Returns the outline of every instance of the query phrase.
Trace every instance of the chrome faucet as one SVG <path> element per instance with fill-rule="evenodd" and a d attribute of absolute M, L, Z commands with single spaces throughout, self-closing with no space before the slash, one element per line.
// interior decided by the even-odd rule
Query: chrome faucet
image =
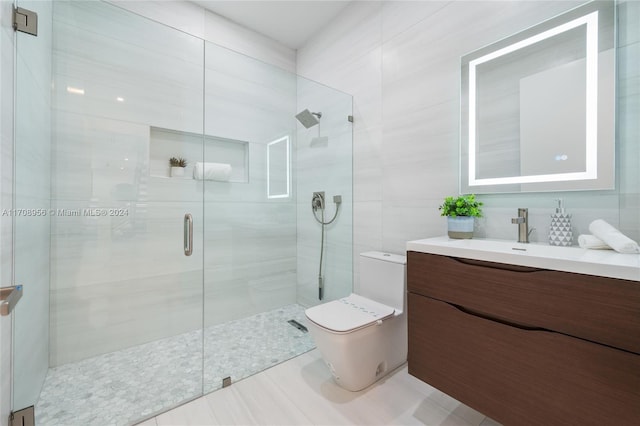
<path fill-rule="evenodd" d="M 518 208 L 518 218 L 512 218 L 511 221 L 514 224 L 518 224 L 518 243 L 529 243 L 529 235 L 535 228 L 528 229 L 528 208 Z"/>

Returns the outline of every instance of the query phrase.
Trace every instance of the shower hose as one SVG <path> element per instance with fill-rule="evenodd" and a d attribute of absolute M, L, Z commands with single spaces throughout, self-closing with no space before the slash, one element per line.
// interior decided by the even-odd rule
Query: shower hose
<path fill-rule="evenodd" d="M 318 294 L 319 300 L 323 300 L 324 294 L 324 286 L 322 273 L 323 259 L 324 246 L 325 226 L 333 223 L 336 218 L 338 214 L 340 203 L 336 203 L 336 209 L 332 219 L 325 223 L 324 214 L 324 202 L 321 202 L 319 207 L 321 211 L 321 217 L 319 220 L 316 214 L 317 207 L 313 206 L 312 207 L 313 214 L 316 221 L 321 224 L 321 244 L 320 257 L 318 279 Z"/>

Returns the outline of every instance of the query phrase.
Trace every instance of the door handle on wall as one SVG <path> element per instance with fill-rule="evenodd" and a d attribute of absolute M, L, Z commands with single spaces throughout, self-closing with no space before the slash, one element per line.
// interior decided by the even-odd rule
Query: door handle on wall
<path fill-rule="evenodd" d="M 184 252 L 185 256 L 191 256 L 193 252 L 193 219 L 191 214 L 187 213 L 184 217 Z"/>

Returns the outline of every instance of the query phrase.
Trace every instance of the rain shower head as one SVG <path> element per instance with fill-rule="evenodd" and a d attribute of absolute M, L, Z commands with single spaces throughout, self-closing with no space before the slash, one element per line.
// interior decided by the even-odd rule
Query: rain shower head
<path fill-rule="evenodd" d="M 307 129 L 312 127 L 318 124 L 321 117 L 322 117 L 322 113 L 310 112 L 307 108 L 305 110 L 296 115 L 296 119 Z"/>

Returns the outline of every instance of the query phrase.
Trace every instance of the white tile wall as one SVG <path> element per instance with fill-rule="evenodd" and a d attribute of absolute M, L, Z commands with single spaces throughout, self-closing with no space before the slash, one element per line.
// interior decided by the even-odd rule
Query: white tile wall
<path fill-rule="evenodd" d="M 108 0 L 113 4 L 153 20 L 164 24 L 247 56 L 295 73 L 296 55 L 294 50 L 284 46 L 276 41 L 246 28 L 188 1 L 174 0 L 158 1 Z"/>
<path fill-rule="evenodd" d="M 142 18 L 109 5 L 92 2 L 61 2 L 55 4 L 55 52 L 54 61 L 56 109 L 124 121 L 196 133 L 202 131 L 203 53 L 203 40 Z M 68 86 L 84 90 L 84 95 L 68 93 Z"/>
<path fill-rule="evenodd" d="M 205 133 L 232 139 L 241 140 L 263 145 L 291 132 L 294 127 L 296 80 L 294 74 L 208 42 L 205 44 L 206 66 Z"/>
<path fill-rule="evenodd" d="M 108 2 L 127 10 L 174 28 L 203 39 L 205 34 L 204 25 L 204 18 L 205 12 L 203 8 L 195 4 L 188 1 L 147 0 L 143 1 L 118 0 L 108 0 Z"/>
<path fill-rule="evenodd" d="M 205 40 L 227 48 L 247 56 L 278 67 L 288 71 L 295 72 L 295 66 L 296 60 L 295 51 L 283 45 L 276 41 L 241 26 L 225 18 L 207 10 L 205 12 Z"/>
<path fill-rule="evenodd" d="M 361 251 L 374 249 L 404 252 L 406 240 L 444 234 L 446 226 L 437 209 L 444 197 L 458 192 L 459 60 L 460 56 L 578 5 L 583 2 L 523 1 L 493 2 L 489 1 L 389 2 L 353 2 L 328 26 L 298 51 L 297 68 L 299 74 L 354 94 L 354 257 Z M 637 21 L 639 4 L 630 0 L 619 5 L 620 36 L 619 63 L 619 189 L 615 191 L 534 194 L 490 195 L 480 197 L 485 203 L 485 218 L 478 222 L 478 235 L 493 238 L 516 239 L 516 232 L 509 220 L 519 207 L 531 207 L 531 225 L 537 228 L 532 235 L 532 241 L 546 241 L 553 199 L 561 196 L 567 199 L 566 208 L 574 216 L 574 233 L 585 233 L 590 221 L 599 217 L 619 226 L 633 238 L 640 238 L 639 203 L 638 146 L 638 90 L 638 28 L 631 23 Z"/>
<path fill-rule="evenodd" d="M 220 202 L 208 200 L 205 204 L 205 242 L 204 251 L 205 273 L 205 325 L 208 326 L 243 317 L 296 302 L 296 283 L 296 215 L 295 206 L 290 203 L 244 202 L 232 201 Z"/>

